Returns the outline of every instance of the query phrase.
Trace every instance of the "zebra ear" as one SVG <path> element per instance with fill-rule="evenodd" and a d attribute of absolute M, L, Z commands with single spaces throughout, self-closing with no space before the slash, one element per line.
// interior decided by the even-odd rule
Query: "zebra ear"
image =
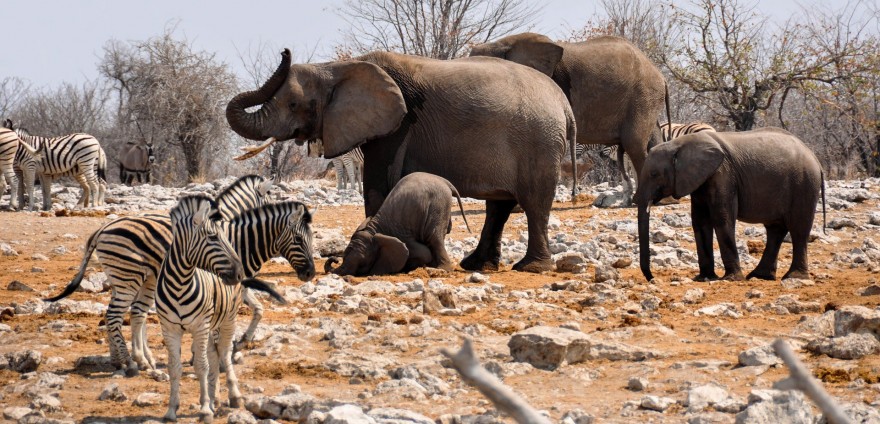
<path fill-rule="evenodd" d="M 207 221 L 208 217 L 212 214 L 211 205 L 207 202 L 203 202 L 200 207 L 198 211 L 193 215 L 193 222 L 196 226 L 200 227 Z"/>
<path fill-rule="evenodd" d="M 273 186 L 273 181 L 271 180 L 270 180 L 262 182 L 258 187 L 257 190 L 258 192 L 260 197 L 265 197 L 271 189 Z"/>

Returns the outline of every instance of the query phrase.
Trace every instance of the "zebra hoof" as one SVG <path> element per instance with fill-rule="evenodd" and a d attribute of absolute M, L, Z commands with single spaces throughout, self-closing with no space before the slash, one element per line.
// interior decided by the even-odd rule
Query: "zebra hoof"
<path fill-rule="evenodd" d="M 125 370 L 126 377 L 134 377 L 138 376 L 140 371 L 138 367 L 136 365 L 134 368 L 130 367 Z"/>
<path fill-rule="evenodd" d="M 231 397 L 229 401 L 229 404 L 230 408 L 241 408 L 243 405 L 242 398 L 238 397 L 233 398 Z"/>
<path fill-rule="evenodd" d="M 201 412 L 199 414 L 199 421 L 203 423 L 212 423 L 214 418 L 214 417 L 213 413 Z"/>

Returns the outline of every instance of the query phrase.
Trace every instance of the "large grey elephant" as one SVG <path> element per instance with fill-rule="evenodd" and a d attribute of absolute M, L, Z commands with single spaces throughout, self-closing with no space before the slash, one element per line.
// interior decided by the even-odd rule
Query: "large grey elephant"
<path fill-rule="evenodd" d="M 651 279 L 649 243 L 649 207 L 668 195 L 678 198 L 691 194 L 691 212 L 699 265 L 698 281 L 718 279 L 714 269 L 713 232 L 717 237 L 725 272 L 722 279 L 743 280 L 735 238 L 735 221 L 764 224 L 767 235 L 766 245 L 759 264 L 746 278 L 775 279 L 779 249 L 787 233 L 791 233 L 793 256 L 790 268 L 783 278 L 809 278 L 807 259 L 807 245 L 819 197 L 822 192 L 824 222 L 824 178 L 820 163 L 811 150 L 792 134 L 782 129 L 769 127 L 746 132 L 701 132 L 680 137 L 652 149 L 642 170 L 636 195 L 641 270 L 647 279 Z"/>
<path fill-rule="evenodd" d="M 656 124 L 666 99 L 667 118 L 669 114 L 668 94 L 664 77 L 657 67 L 636 47 L 621 37 L 603 36 L 576 43 L 556 42 L 543 35 L 534 33 L 523 33 L 505 37 L 495 41 L 474 46 L 469 55 L 498 57 L 534 68 L 551 77 L 564 92 L 571 104 L 577 124 L 577 144 L 619 145 L 630 158 L 637 173 L 641 171 L 649 147 L 664 141 Z M 619 168 L 630 194 L 632 189 L 622 160 L 618 160 Z"/>
<path fill-rule="evenodd" d="M 376 214 L 367 218 L 358 227 L 344 253 L 342 265 L 334 269 L 329 267 L 336 261 L 332 257 L 325 265 L 325 271 L 343 275 L 379 275 L 405 272 L 425 266 L 452 271 L 452 263 L 445 248 L 445 236 L 451 231 L 451 216 L 452 196 L 457 197 L 459 207 L 467 225 L 459 193 L 449 181 L 441 177 L 421 172 L 416 172 L 403 177 L 389 194 Z"/>
<path fill-rule="evenodd" d="M 500 258 L 500 242 L 503 228 L 513 207 L 519 203 L 527 215 L 529 239 L 526 255 L 513 269 L 537 272 L 552 269 L 547 229 L 559 169 L 567 144 L 571 150 L 570 160 L 574 163 L 575 121 L 565 96 L 549 77 L 529 68 L 494 58 L 469 58 L 442 60 L 379 51 L 346 61 L 317 64 L 290 64 L 290 52 L 285 49 L 280 66 L 260 89 L 235 96 L 227 106 L 227 119 L 232 129 L 245 138 L 306 141 L 321 139 L 325 156 L 330 159 L 360 146 L 364 156 L 364 196 L 366 217 L 375 215 L 387 194 L 403 176 L 418 171 L 439 175 L 450 181 L 463 196 L 486 199 L 486 218 L 478 247 L 460 263 L 467 270 L 498 269 Z M 259 110 L 247 111 L 257 105 Z"/>

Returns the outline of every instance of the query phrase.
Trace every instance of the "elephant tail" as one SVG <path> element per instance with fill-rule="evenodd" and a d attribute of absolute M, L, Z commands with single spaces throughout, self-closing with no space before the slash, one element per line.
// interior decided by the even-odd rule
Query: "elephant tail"
<path fill-rule="evenodd" d="M 465 212 L 463 209 L 463 205 L 458 191 L 452 184 L 447 181 L 447 182 L 452 193 L 457 199 L 461 214 L 466 226 L 468 233 L 472 233 L 471 229 L 470 229 L 468 221 L 467 221 Z"/>
<path fill-rule="evenodd" d="M 576 203 L 577 186 L 578 178 L 576 160 L 576 123 L 571 110 L 567 110 L 566 113 L 568 123 L 566 131 L 566 137 L 569 144 L 568 148 L 570 155 L 572 174 L 572 190 L 571 199 L 572 203 Z"/>
<path fill-rule="evenodd" d="M 824 172 L 820 170 L 821 184 L 822 207 L 823 219 L 823 234 L 827 234 L 826 229 L 826 208 L 825 187 Z"/>
<path fill-rule="evenodd" d="M 668 87 L 668 83 L 664 83 L 665 95 L 665 105 L 668 124 L 669 132 L 671 137 L 671 131 L 672 127 L 671 126 L 672 122 L 671 113 L 669 92 Z M 661 129 L 661 138 L 664 143 L 669 141 L 666 136 Z"/>

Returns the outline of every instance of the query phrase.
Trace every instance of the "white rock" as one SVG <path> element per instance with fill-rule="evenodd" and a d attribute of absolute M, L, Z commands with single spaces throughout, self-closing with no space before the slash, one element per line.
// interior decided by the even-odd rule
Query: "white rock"
<path fill-rule="evenodd" d="M 640 405 L 642 408 L 656 411 L 663 412 L 676 403 L 674 399 L 652 395 L 648 395 L 641 398 Z"/>
<path fill-rule="evenodd" d="M 748 349 L 740 353 L 738 357 L 739 364 L 743 366 L 750 366 L 775 365 L 781 363 L 781 360 L 775 355 L 775 351 L 771 345 L 762 345 L 764 346 L 759 346 Z"/>
<path fill-rule="evenodd" d="M 643 391 L 647 389 L 649 383 L 647 379 L 643 377 L 632 377 L 628 380 L 627 389 L 634 391 Z"/>
<path fill-rule="evenodd" d="M 687 304 L 697 304 L 702 302 L 705 298 L 705 293 L 703 289 L 697 288 L 689 289 L 685 292 L 683 298 L 683 302 Z"/>
<path fill-rule="evenodd" d="M 20 255 L 18 253 L 13 247 L 8 244 L 4 243 L 0 243 L 0 252 L 4 256 L 16 256 Z"/>
<path fill-rule="evenodd" d="M 692 412 L 702 410 L 709 406 L 714 405 L 728 398 L 728 392 L 721 387 L 714 384 L 708 384 L 692 388 L 688 391 L 687 402 L 688 410 Z"/>
<path fill-rule="evenodd" d="M 134 400 L 133 405 L 139 407 L 148 407 L 152 406 L 159 405 L 162 400 L 162 396 L 158 393 L 152 392 L 145 392 L 138 395 Z"/>
<path fill-rule="evenodd" d="M 844 336 L 822 339 L 818 339 L 811 341 L 806 345 L 805 349 L 816 354 L 824 354 L 836 359 L 859 359 L 866 356 L 880 353 L 880 343 L 874 335 L 869 333 L 852 333 Z"/>
<path fill-rule="evenodd" d="M 485 275 L 478 272 L 475 272 L 471 274 L 466 278 L 465 282 L 472 283 L 488 283 L 489 281 L 489 277 Z"/>
<path fill-rule="evenodd" d="M 323 424 L 375 424 L 376 420 L 372 417 L 364 413 L 360 406 L 349 404 L 337 406 L 326 413 Z"/>
<path fill-rule="evenodd" d="M 800 391 L 753 390 L 749 397 L 749 406 L 744 410 L 736 415 L 736 424 L 774 424 L 778 423 L 801 424 L 811 424 L 816 420 L 810 405 Z"/>
<path fill-rule="evenodd" d="M 695 311 L 694 315 L 698 316 L 703 315 L 717 317 L 721 317 L 738 318 L 743 317 L 741 313 L 737 311 L 736 305 L 732 303 L 722 303 L 714 305 L 708 306 Z"/>

